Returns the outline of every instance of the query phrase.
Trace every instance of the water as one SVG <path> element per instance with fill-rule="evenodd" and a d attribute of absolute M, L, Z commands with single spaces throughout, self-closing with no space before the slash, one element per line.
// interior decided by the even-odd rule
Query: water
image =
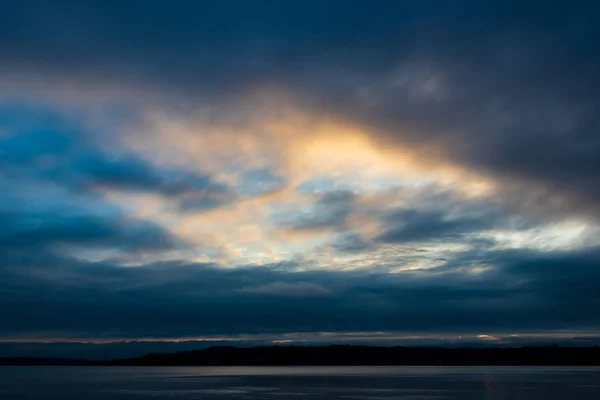
<path fill-rule="evenodd" d="M 248 400 L 269 399 L 338 399 L 371 400 L 399 399 L 410 400 L 505 400 L 555 400 L 600 399 L 600 368 L 546 367 L 1 367 L 0 372 L 0 400 L 36 399 L 85 400 L 110 400 L 169 399 L 173 400 L 214 399 L 244 399 Z"/>

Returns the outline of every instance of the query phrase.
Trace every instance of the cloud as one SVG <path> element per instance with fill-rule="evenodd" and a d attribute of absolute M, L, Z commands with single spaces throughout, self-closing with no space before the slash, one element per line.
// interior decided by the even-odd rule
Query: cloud
<path fill-rule="evenodd" d="M 206 186 L 181 198 L 179 202 L 179 208 L 183 211 L 199 211 L 217 208 L 231 203 L 238 199 L 238 196 L 234 190 L 223 184 L 212 182 L 210 179 Z"/>
<path fill-rule="evenodd" d="M 175 237 L 154 222 L 138 220 L 125 216 L 116 209 L 107 207 L 95 209 L 88 204 L 74 202 L 71 199 L 70 204 L 53 204 L 53 201 L 43 201 L 37 204 L 31 202 L 27 204 L 0 204 L 0 247 L 5 252 L 41 252 L 61 246 L 70 246 L 81 249 L 107 249 L 111 251 L 161 251 L 186 246 L 184 241 Z"/>
<path fill-rule="evenodd" d="M 256 287 L 245 287 L 239 290 L 239 292 L 244 293 L 260 294 L 278 296 L 316 296 L 325 295 L 331 293 L 321 285 L 308 282 L 299 282 L 295 283 L 281 282 L 272 282 Z"/>
<path fill-rule="evenodd" d="M 153 192 L 168 197 L 196 191 L 206 186 L 210 178 L 164 170 L 144 161 L 135 155 L 110 152 L 93 142 L 93 134 L 78 129 L 75 122 L 61 117 L 59 113 L 33 107 L 19 110 L 29 118 L 22 118 L 15 108 L 2 109 L 4 133 L 0 138 L 0 164 L 4 173 L 0 181 L 0 189 L 4 193 L 0 197 L 0 248 L 7 253 L 56 251 L 99 256 L 101 251 L 114 255 L 121 253 L 156 253 L 185 248 L 188 244 L 154 221 L 135 218 L 104 198 L 104 190 Z"/>
<path fill-rule="evenodd" d="M 590 330 L 598 329 L 597 313 L 598 293 L 595 276 L 597 268 L 598 249 L 558 252 L 506 251 L 468 252 L 449 260 L 440 268 L 391 274 L 368 271 L 303 271 L 286 267 L 251 267 L 224 269 L 212 264 L 202 264 L 179 261 L 152 263 L 133 268 L 125 268 L 106 262 L 91 262 L 39 252 L 16 257 L 4 253 L 0 284 L 3 306 L 0 315 L 3 337 L 16 339 L 30 332 L 44 332 L 44 337 L 60 337 L 67 333 L 72 337 L 197 337 L 218 332 L 223 335 L 256 333 L 382 331 L 489 333 L 539 331 L 559 329 Z M 478 265 L 487 265 L 488 269 L 476 270 Z"/>
<path fill-rule="evenodd" d="M 155 192 L 167 196 L 179 196 L 204 190 L 215 185 L 208 175 L 199 175 L 185 171 L 178 171 L 157 167 L 134 154 L 125 152 L 120 153 L 103 150 L 100 145 L 94 144 L 84 132 L 67 129 L 48 123 L 42 124 L 41 120 L 39 127 L 22 132 L 10 132 L 0 139 L 1 152 L 0 163 L 9 173 L 18 174 L 24 173 L 41 180 L 50 180 L 71 187 L 75 190 L 91 190 L 102 188 L 118 190 Z"/>
<path fill-rule="evenodd" d="M 431 212 L 406 209 L 394 212 L 385 219 L 389 225 L 395 225 L 382 233 L 376 240 L 389 243 L 400 242 L 424 241 L 430 241 L 434 239 L 445 239 L 467 234 L 474 231 L 479 231 L 491 228 L 493 225 L 488 221 L 476 218 L 453 218 L 438 212 Z"/>
<path fill-rule="evenodd" d="M 357 234 L 352 232 L 345 232 L 337 237 L 334 241 L 333 247 L 337 250 L 343 252 L 356 252 L 368 250 L 373 247 L 373 243 Z"/>
<path fill-rule="evenodd" d="M 353 192 L 344 190 L 338 191 L 330 191 L 316 195 L 316 200 L 313 207 L 305 213 L 285 210 L 281 213 L 285 215 L 276 215 L 274 219 L 281 219 L 281 225 L 286 228 L 295 231 L 310 231 L 328 229 L 343 229 L 346 219 L 352 210 L 352 206 L 356 196 Z"/>
<path fill-rule="evenodd" d="M 232 0 L 213 5 L 187 0 L 127 2 L 85 0 L 73 4 L 7 1 L 0 16 L 0 249 L 0 303 L 0 325 L 6 338 L 29 334 L 128 337 L 184 337 L 209 334 L 254 334 L 258 332 L 460 331 L 485 334 L 511 330 L 598 329 L 597 231 L 600 196 L 598 98 L 598 28 L 591 5 L 558 9 L 541 2 L 475 1 L 430 2 L 408 5 L 382 1 L 354 7 L 340 1 L 251 4 Z"/>

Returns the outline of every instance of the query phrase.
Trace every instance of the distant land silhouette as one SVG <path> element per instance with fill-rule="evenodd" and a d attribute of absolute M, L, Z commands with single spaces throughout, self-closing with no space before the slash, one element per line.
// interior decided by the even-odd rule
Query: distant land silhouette
<path fill-rule="evenodd" d="M 278 365 L 600 365 L 600 347 L 560 347 L 556 346 L 542 347 L 501 348 L 430 348 L 358 346 L 331 345 L 319 347 L 287 346 L 256 347 L 252 348 L 214 347 L 196 351 L 188 351 L 170 354 L 150 354 L 136 358 L 104 362 L 99 364 L 108 365 L 255 365 L 259 366 Z"/>
<path fill-rule="evenodd" d="M 506 348 L 449 348 L 427 347 L 385 347 L 332 345 L 315 347 L 293 346 L 276 346 L 245 348 L 239 348 L 226 346 L 212 347 L 199 350 L 174 353 L 155 353 L 135 358 L 100 361 L 89 361 L 66 359 L 42 358 L 0 358 L 0 365 L 83 365 L 106 366 L 280 366 L 387 365 L 438 365 L 461 366 L 483 365 L 580 366 L 600 366 L 600 347 L 561 347 L 557 346 Z"/>

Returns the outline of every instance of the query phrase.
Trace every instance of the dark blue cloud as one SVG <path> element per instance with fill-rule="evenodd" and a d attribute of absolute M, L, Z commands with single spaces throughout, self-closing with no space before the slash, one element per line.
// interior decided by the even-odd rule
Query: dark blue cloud
<path fill-rule="evenodd" d="M 61 117 L 58 113 L 32 107 L 0 108 L 2 134 L 0 136 L 0 167 L 3 172 L 0 182 L 3 194 L 0 198 L 0 249 L 13 255 L 28 252 L 58 251 L 58 247 L 83 250 L 102 249 L 113 252 L 157 251 L 185 248 L 186 244 L 153 222 L 132 218 L 116 206 L 105 201 L 100 189 L 147 192 L 176 197 L 192 194 L 206 189 L 213 182 L 209 176 L 161 168 L 126 152 L 110 152 L 94 141 L 93 135 L 78 128 L 78 122 Z"/>
<path fill-rule="evenodd" d="M 37 252 L 46 250 L 58 245 L 68 245 L 85 249 L 98 248 L 129 251 L 142 250 L 156 251 L 177 248 L 185 245 L 183 241 L 174 237 L 159 226 L 151 222 L 138 220 L 126 217 L 115 208 L 91 209 L 89 205 L 81 204 L 79 208 L 69 204 L 61 205 L 41 202 L 37 204 L 28 204 L 12 205 L 0 204 L 0 249 L 7 253 Z"/>
<path fill-rule="evenodd" d="M 124 268 L 104 262 L 94 263 L 41 253 L 17 257 L 3 256 L 0 284 L 2 335 L 15 338 L 33 332 L 43 332 L 48 337 L 60 334 L 111 337 L 186 337 L 213 334 L 237 334 L 334 331 L 461 332 L 465 333 L 539 331 L 558 329 L 593 330 L 600 328 L 596 310 L 600 300 L 596 276 L 598 270 L 598 249 L 584 251 L 558 252 L 491 252 L 449 261 L 445 266 L 425 271 L 409 271 L 393 275 L 363 271 L 310 271 L 290 273 L 287 269 L 246 267 L 238 269 L 223 269 L 215 265 L 180 262 L 156 263 L 134 268 Z M 292 296 L 285 292 L 264 289 L 277 287 L 321 288 L 317 290 L 305 290 Z M 476 273 L 465 273 L 464 268 L 475 262 L 488 265 L 492 269 Z"/>
<path fill-rule="evenodd" d="M 7 131 L 0 139 L 0 165 L 9 177 L 16 179 L 31 179 L 52 182 L 76 191 L 90 191 L 101 188 L 109 188 L 114 190 L 147 192 L 176 197 L 188 196 L 209 196 L 214 192 L 211 204 L 204 204 L 205 207 L 218 207 L 223 199 L 217 195 L 226 191 L 230 195 L 227 201 L 231 200 L 231 190 L 224 185 L 215 182 L 211 176 L 155 165 L 126 150 L 106 148 L 88 133 L 78 128 L 76 122 L 62 120 L 58 117 L 50 118 L 46 112 L 38 110 L 28 110 L 26 117 L 36 122 L 29 122 L 27 127 L 20 127 L 15 123 L 26 116 L 14 116 L 11 121 L 5 121 L 3 126 Z"/>
<path fill-rule="evenodd" d="M 356 233 L 352 232 L 345 232 L 335 237 L 333 244 L 333 248 L 341 252 L 356 252 L 365 251 L 369 250 L 373 248 L 373 242 Z"/>

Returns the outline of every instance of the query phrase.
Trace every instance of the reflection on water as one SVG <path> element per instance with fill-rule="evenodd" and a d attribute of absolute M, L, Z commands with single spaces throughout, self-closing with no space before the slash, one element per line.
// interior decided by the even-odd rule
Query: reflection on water
<path fill-rule="evenodd" d="M 1 367 L 0 372 L 0 399 L 7 400 L 29 399 L 92 400 L 104 399 L 125 400 L 154 399 L 190 400 L 197 399 L 298 399 L 425 400 L 447 399 L 452 400 L 525 400 L 600 399 L 600 368 L 544 367 Z"/>

